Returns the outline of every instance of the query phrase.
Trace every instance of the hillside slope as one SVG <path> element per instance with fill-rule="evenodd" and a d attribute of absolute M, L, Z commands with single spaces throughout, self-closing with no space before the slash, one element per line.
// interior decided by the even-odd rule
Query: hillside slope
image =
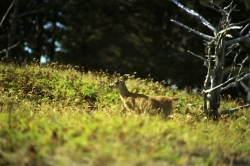
<path fill-rule="evenodd" d="M 152 116 L 145 114 L 128 113 L 122 108 L 118 93 L 108 88 L 109 83 L 120 74 L 109 75 L 103 71 L 97 72 L 80 72 L 73 67 L 69 66 L 52 65 L 43 67 L 35 65 L 22 67 L 0 64 L 0 149 L 0 165 L 250 165 L 250 116 L 248 110 L 242 110 L 234 115 L 222 117 L 218 123 L 211 120 L 206 120 L 201 112 L 202 108 L 202 98 L 197 94 L 188 94 L 184 91 L 174 90 L 150 79 L 131 79 L 127 82 L 129 90 L 139 93 L 173 96 L 181 98 L 179 102 L 175 103 L 175 112 L 170 120 L 166 120 L 158 116 Z M 225 98 L 222 103 L 222 108 L 229 108 L 237 105 L 236 101 L 231 101 Z"/>

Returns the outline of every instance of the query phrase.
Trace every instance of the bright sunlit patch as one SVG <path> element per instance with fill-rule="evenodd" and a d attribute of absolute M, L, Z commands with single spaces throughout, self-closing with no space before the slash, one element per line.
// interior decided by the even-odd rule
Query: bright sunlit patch
<path fill-rule="evenodd" d="M 25 42 L 24 45 L 25 45 L 24 50 L 28 52 L 28 53 L 32 53 L 33 52 L 31 48 L 28 46 L 27 42 Z"/>
<path fill-rule="evenodd" d="M 42 64 L 47 62 L 46 58 L 43 54 L 40 58 L 40 63 L 42 63 Z"/>

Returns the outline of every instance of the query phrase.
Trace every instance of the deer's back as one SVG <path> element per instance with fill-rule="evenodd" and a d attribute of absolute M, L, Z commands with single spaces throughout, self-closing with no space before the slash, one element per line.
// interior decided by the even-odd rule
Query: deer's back
<path fill-rule="evenodd" d="M 163 113 L 165 115 L 170 115 L 172 112 L 172 101 L 177 100 L 177 98 L 172 98 L 164 96 L 151 96 L 140 94 L 132 93 L 127 96 L 127 97 L 123 99 L 125 107 L 127 107 L 127 109 L 136 111 L 137 112 L 147 112 L 153 114 Z"/>

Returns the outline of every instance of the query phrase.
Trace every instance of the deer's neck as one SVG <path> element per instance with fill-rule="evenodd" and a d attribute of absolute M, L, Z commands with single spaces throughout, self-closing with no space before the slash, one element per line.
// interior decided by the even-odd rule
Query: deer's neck
<path fill-rule="evenodd" d="M 127 88 L 125 84 L 126 83 L 122 83 L 122 87 L 121 85 L 120 88 L 118 90 L 119 93 L 121 98 L 123 99 L 129 96 L 130 94 L 130 93 Z"/>

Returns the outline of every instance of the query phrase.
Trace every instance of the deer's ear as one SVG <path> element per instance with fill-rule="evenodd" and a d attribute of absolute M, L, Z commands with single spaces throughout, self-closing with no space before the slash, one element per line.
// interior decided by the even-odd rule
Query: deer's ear
<path fill-rule="evenodd" d="M 127 80 L 129 75 L 127 74 L 126 74 L 122 76 L 122 81 L 126 81 Z"/>

